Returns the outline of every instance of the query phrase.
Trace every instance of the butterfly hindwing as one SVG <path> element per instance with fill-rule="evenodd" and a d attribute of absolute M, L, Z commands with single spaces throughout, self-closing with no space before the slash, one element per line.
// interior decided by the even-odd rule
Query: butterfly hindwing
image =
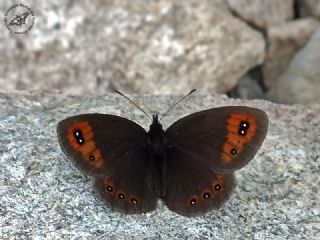
<path fill-rule="evenodd" d="M 172 210 L 184 215 L 190 216 L 201 214 L 210 210 L 219 208 L 229 197 L 235 185 L 235 180 L 232 172 L 242 167 L 250 161 L 262 143 L 266 134 L 268 123 L 267 115 L 262 111 L 257 109 L 246 107 L 222 107 L 203 111 L 189 115 L 179 120 L 170 126 L 165 133 L 167 144 L 167 190 L 165 201 L 168 207 Z"/>
<path fill-rule="evenodd" d="M 147 159 L 146 152 L 141 150 L 131 156 L 138 161 L 130 161 L 121 167 L 110 177 L 98 178 L 95 179 L 95 188 L 103 199 L 107 202 L 110 207 L 120 212 L 133 214 L 134 213 L 144 213 L 153 210 L 156 206 L 156 200 L 157 196 L 153 190 L 152 180 L 153 178 L 150 169 L 152 169 L 149 165 L 150 161 L 144 163 L 138 160 L 139 158 Z"/>
<path fill-rule="evenodd" d="M 183 152 L 178 149 L 173 148 L 168 151 L 168 157 L 167 161 L 168 163 L 167 182 L 168 182 L 166 195 L 164 200 L 169 209 L 183 215 L 192 216 L 202 214 L 211 210 L 220 208 L 225 201 L 229 198 L 235 186 L 235 180 L 233 174 L 225 174 L 216 172 L 200 164 L 197 159 L 185 152 Z"/>
<path fill-rule="evenodd" d="M 147 147 L 147 134 L 145 130 L 137 124 L 127 119 L 116 116 L 104 114 L 84 114 L 65 119 L 58 124 L 57 130 L 60 146 L 63 151 L 73 162 L 78 168 L 87 174 L 96 177 L 95 188 L 108 203 L 112 207 L 127 213 L 139 213 L 151 210 L 155 207 L 156 197 L 148 183 L 151 177 L 150 169 L 150 156 Z"/>

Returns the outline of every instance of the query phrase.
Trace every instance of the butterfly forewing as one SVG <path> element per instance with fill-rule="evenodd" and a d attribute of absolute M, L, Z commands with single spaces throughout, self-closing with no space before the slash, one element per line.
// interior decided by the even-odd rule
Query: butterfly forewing
<path fill-rule="evenodd" d="M 268 119 L 266 113 L 258 109 L 247 107 L 242 107 L 223 107 L 210 109 L 189 115 L 179 120 L 170 126 L 166 132 L 169 147 L 180 149 L 192 156 L 204 167 L 209 167 L 214 170 L 227 173 L 239 169 L 248 163 L 253 157 L 259 148 L 265 138 L 268 126 Z"/>
<path fill-rule="evenodd" d="M 65 119 L 59 123 L 57 129 L 60 146 L 64 152 L 74 163 L 79 169 L 92 176 L 106 176 L 112 173 L 120 166 L 132 160 L 131 154 L 132 154 L 136 151 L 145 147 L 146 137 L 146 133 L 144 129 L 130 120 L 111 115 L 99 114 L 83 114 Z"/>
<path fill-rule="evenodd" d="M 112 207 L 127 213 L 140 213 L 154 208 L 156 201 L 153 190 L 147 183 L 151 181 L 150 155 L 147 146 L 147 133 L 141 126 L 127 119 L 116 116 L 104 114 L 84 114 L 65 119 L 59 123 L 57 129 L 60 146 L 63 151 L 73 162 L 75 166 L 87 174 L 96 177 L 96 188 L 100 194 L 109 204 Z"/>

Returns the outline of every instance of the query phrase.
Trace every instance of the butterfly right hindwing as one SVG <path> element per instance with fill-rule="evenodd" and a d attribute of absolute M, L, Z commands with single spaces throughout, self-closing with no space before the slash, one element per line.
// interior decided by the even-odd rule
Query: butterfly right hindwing
<path fill-rule="evenodd" d="M 165 200 L 168 207 L 172 210 L 184 215 L 190 216 L 204 213 L 212 209 L 219 208 L 229 197 L 235 185 L 235 181 L 233 172 L 248 163 L 256 153 L 265 137 L 268 124 L 268 119 L 266 114 L 262 110 L 246 107 L 220 107 L 198 112 L 187 116 L 179 120 L 170 126 L 165 133 L 167 154 L 166 164 L 168 169 L 167 174 L 167 190 Z"/>
<path fill-rule="evenodd" d="M 224 202 L 228 200 L 235 186 L 235 179 L 233 173 L 225 174 L 216 172 L 201 164 L 195 156 L 191 156 L 187 153 L 175 148 L 168 151 L 168 157 L 167 162 L 168 166 L 167 179 L 167 192 L 164 200 L 169 209 L 183 215 L 192 216 L 202 214 L 211 210 L 220 208 Z"/>

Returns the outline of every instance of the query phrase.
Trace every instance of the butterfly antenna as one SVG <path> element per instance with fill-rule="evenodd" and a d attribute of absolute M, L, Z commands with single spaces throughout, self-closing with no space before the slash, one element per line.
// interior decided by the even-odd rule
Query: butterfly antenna
<path fill-rule="evenodd" d="M 168 112 L 172 109 L 178 104 L 186 98 L 196 91 L 196 89 L 192 89 L 188 94 L 183 97 L 174 104 L 163 114 L 161 116 L 160 120 L 165 116 L 166 116 Z"/>
<path fill-rule="evenodd" d="M 152 119 L 149 114 L 147 114 L 145 110 L 144 110 L 139 106 L 132 100 L 128 97 L 119 91 L 117 90 L 113 90 L 114 92 L 122 96 L 132 103 L 132 104 L 140 110 L 152 121 Z"/>

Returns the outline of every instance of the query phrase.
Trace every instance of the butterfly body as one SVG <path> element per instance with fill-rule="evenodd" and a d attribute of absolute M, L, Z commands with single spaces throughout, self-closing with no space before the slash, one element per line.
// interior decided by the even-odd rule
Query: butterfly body
<path fill-rule="evenodd" d="M 153 173 L 154 178 L 153 179 L 155 192 L 158 198 L 164 198 L 166 193 L 167 178 L 166 173 L 166 154 L 168 146 L 165 136 L 165 132 L 163 128 L 158 119 L 158 115 L 153 115 L 153 119 L 152 123 L 149 128 L 148 135 L 148 146 L 150 150 L 150 159 L 152 162 L 154 172 Z"/>
<path fill-rule="evenodd" d="M 235 185 L 234 171 L 244 166 L 251 160 L 262 143 L 267 132 L 268 120 L 267 116 L 263 111 L 253 108 L 236 106 L 209 109 L 189 115 L 172 124 L 168 129 L 164 130 L 155 114 L 148 131 L 132 121 L 121 117 L 105 114 L 85 114 L 67 118 L 59 123 L 57 129 L 60 146 L 65 153 L 76 165 L 81 170 L 95 178 L 95 189 L 111 208 L 127 213 L 141 213 L 150 211 L 156 208 L 157 199 L 162 199 L 171 210 L 183 215 L 191 216 L 202 214 L 211 210 L 220 208 L 225 201 L 229 198 Z"/>
<path fill-rule="evenodd" d="M 153 118 L 152 124 L 150 125 L 148 133 L 148 143 L 151 151 L 153 155 L 161 155 L 164 153 L 165 137 L 165 132 L 163 129 L 162 125 L 159 123 L 157 115 L 154 115 Z"/>

